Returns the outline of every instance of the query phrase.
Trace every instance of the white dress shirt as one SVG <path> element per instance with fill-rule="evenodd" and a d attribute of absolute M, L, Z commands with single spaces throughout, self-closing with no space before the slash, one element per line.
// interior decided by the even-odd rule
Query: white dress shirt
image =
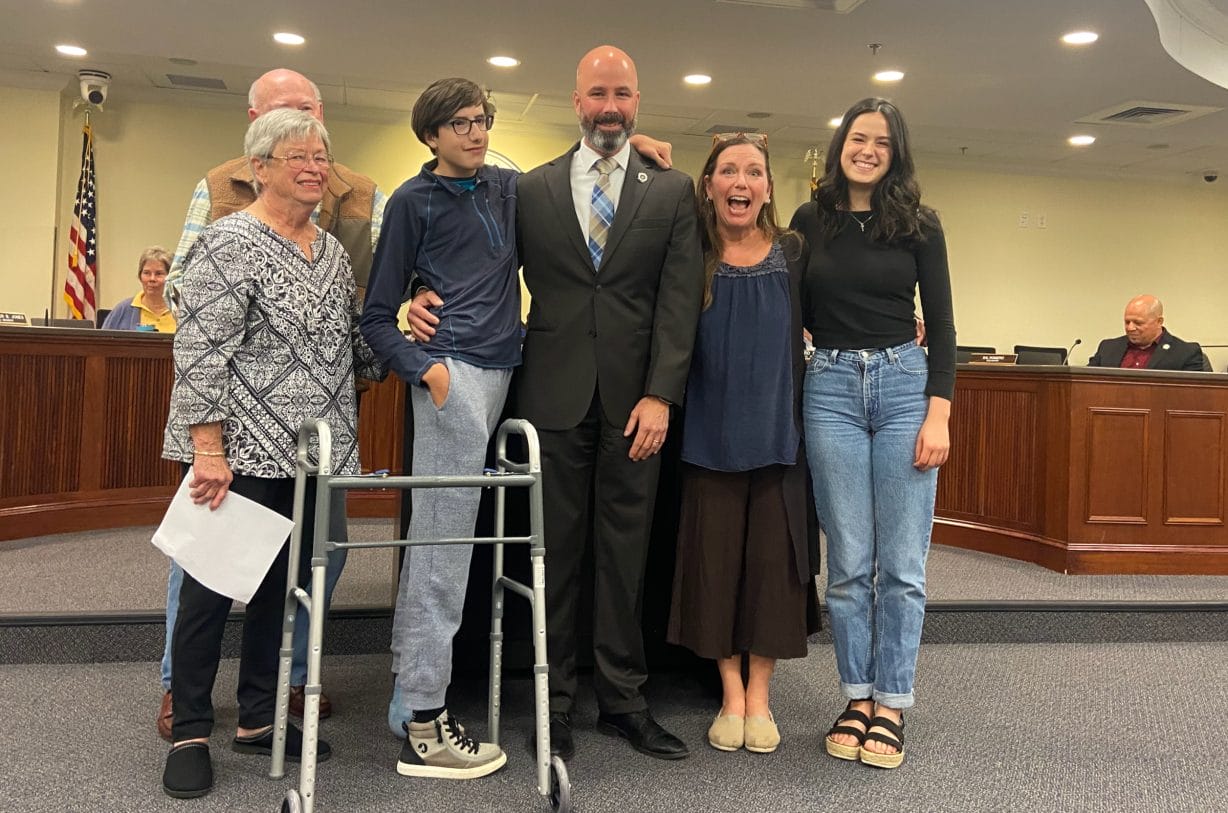
<path fill-rule="evenodd" d="M 591 200 L 595 184 L 599 175 L 594 165 L 603 156 L 595 151 L 582 140 L 578 149 L 573 155 L 570 171 L 570 181 L 574 206 L 585 244 L 587 245 L 589 237 L 589 223 L 592 206 Z M 631 148 L 628 141 L 612 158 L 617 162 L 617 166 L 610 174 L 610 185 L 607 193 L 616 211 L 626 173 Z"/>

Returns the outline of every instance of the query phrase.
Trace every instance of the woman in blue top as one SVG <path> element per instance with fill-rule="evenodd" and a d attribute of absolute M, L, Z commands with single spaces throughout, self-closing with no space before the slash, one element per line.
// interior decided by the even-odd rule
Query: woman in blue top
<path fill-rule="evenodd" d="M 850 107 L 833 137 L 816 199 L 797 210 L 791 225 L 804 236 L 811 251 L 802 286 L 804 318 L 816 349 L 806 371 L 803 404 L 807 452 L 818 514 L 827 538 L 827 601 L 842 692 L 849 702 L 826 737 L 826 750 L 833 756 L 885 768 L 896 768 L 903 760 L 903 710 L 914 704 L 913 683 L 925 605 L 925 565 L 933 521 L 938 467 L 946 461 L 949 448 L 948 420 L 954 387 L 955 337 L 944 234 L 933 210 L 921 204 L 905 124 L 897 108 L 883 99 L 867 98 Z M 928 332 L 929 357 L 915 341 L 914 296 L 918 289 Z"/>
<path fill-rule="evenodd" d="M 807 630 L 817 627 L 806 517 L 808 500 L 798 407 L 803 363 L 799 281 L 806 258 L 802 240 L 777 225 L 766 138 L 755 134 L 719 134 L 696 187 L 704 242 L 706 274 L 705 298 L 688 380 L 682 443 L 682 506 L 668 640 L 717 661 L 723 689 L 723 705 L 708 732 L 709 743 L 720 751 L 774 752 L 781 738 L 769 708 L 769 684 L 777 658 L 805 657 Z M 742 679 L 743 657 L 748 658 L 748 682 Z"/>
<path fill-rule="evenodd" d="M 102 329 L 115 330 L 137 330 L 175 333 L 177 321 L 164 301 L 164 290 L 172 256 L 162 246 L 151 246 L 143 251 L 138 262 L 138 277 L 141 283 L 141 291 L 132 297 L 120 301 L 107 316 L 102 325 Z"/>

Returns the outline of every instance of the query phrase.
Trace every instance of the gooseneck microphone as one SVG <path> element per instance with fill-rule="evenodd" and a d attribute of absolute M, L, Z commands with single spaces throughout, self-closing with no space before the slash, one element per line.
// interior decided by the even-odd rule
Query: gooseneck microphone
<path fill-rule="evenodd" d="M 1081 344 L 1081 338 L 1076 338 L 1067 350 L 1065 359 L 1063 363 L 1064 365 L 1069 366 L 1069 362 L 1070 354 L 1073 350 L 1073 349 Z"/>

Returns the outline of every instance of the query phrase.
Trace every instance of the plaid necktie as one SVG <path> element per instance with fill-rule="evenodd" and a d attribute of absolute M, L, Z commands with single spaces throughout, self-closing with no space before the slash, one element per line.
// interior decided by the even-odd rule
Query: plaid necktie
<path fill-rule="evenodd" d="M 600 267 L 609 230 L 614 218 L 614 205 L 608 194 L 610 182 L 610 174 L 617 166 L 617 162 L 612 158 L 607 157 L 598 159 L 593 166 L 599 174 L 593 188 L 589 224 L 589 234 L 588 245 L 595 269 Z"/>

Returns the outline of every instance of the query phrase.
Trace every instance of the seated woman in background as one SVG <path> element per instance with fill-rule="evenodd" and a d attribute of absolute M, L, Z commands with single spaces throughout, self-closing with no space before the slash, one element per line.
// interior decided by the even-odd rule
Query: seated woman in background
<path fill-rule="evenodd" d="M 816 598 L 807 533 L 808 489 L 801 440 L 800 400 L 804 366 L 799 285 L 808 258 L 801 238 L 777 225 L 765 136 L 740 134 L 718 135 L 696 186 L 705 258 L 705 294 L 687 386 L 682 445 L 682 505 L 668 640 L 716 662 L 722 684 L 723 706 L 708 731 L 709 744 L 718 750 L 769 753 L 777 748 L 781 736 L 769 708 L 769 684 L 777 659 L 806 657 L 808 631 L 817 629 Z M 743 658 L 748 659 L 748 681 L 743 682 Z"/>
<path fill-rule="evenodd" d="M 164 298 L 164 289 L 172 258 L 169 252 L 160 246 L 151 246 L 141 253 L 138 265 L 138 275 L 143 289 L 139 293 L 118 303 L 105 319 L 102 328 L 113 330 L 136 330 L 172 333 L 176 332 L 176 321 Z"/>

